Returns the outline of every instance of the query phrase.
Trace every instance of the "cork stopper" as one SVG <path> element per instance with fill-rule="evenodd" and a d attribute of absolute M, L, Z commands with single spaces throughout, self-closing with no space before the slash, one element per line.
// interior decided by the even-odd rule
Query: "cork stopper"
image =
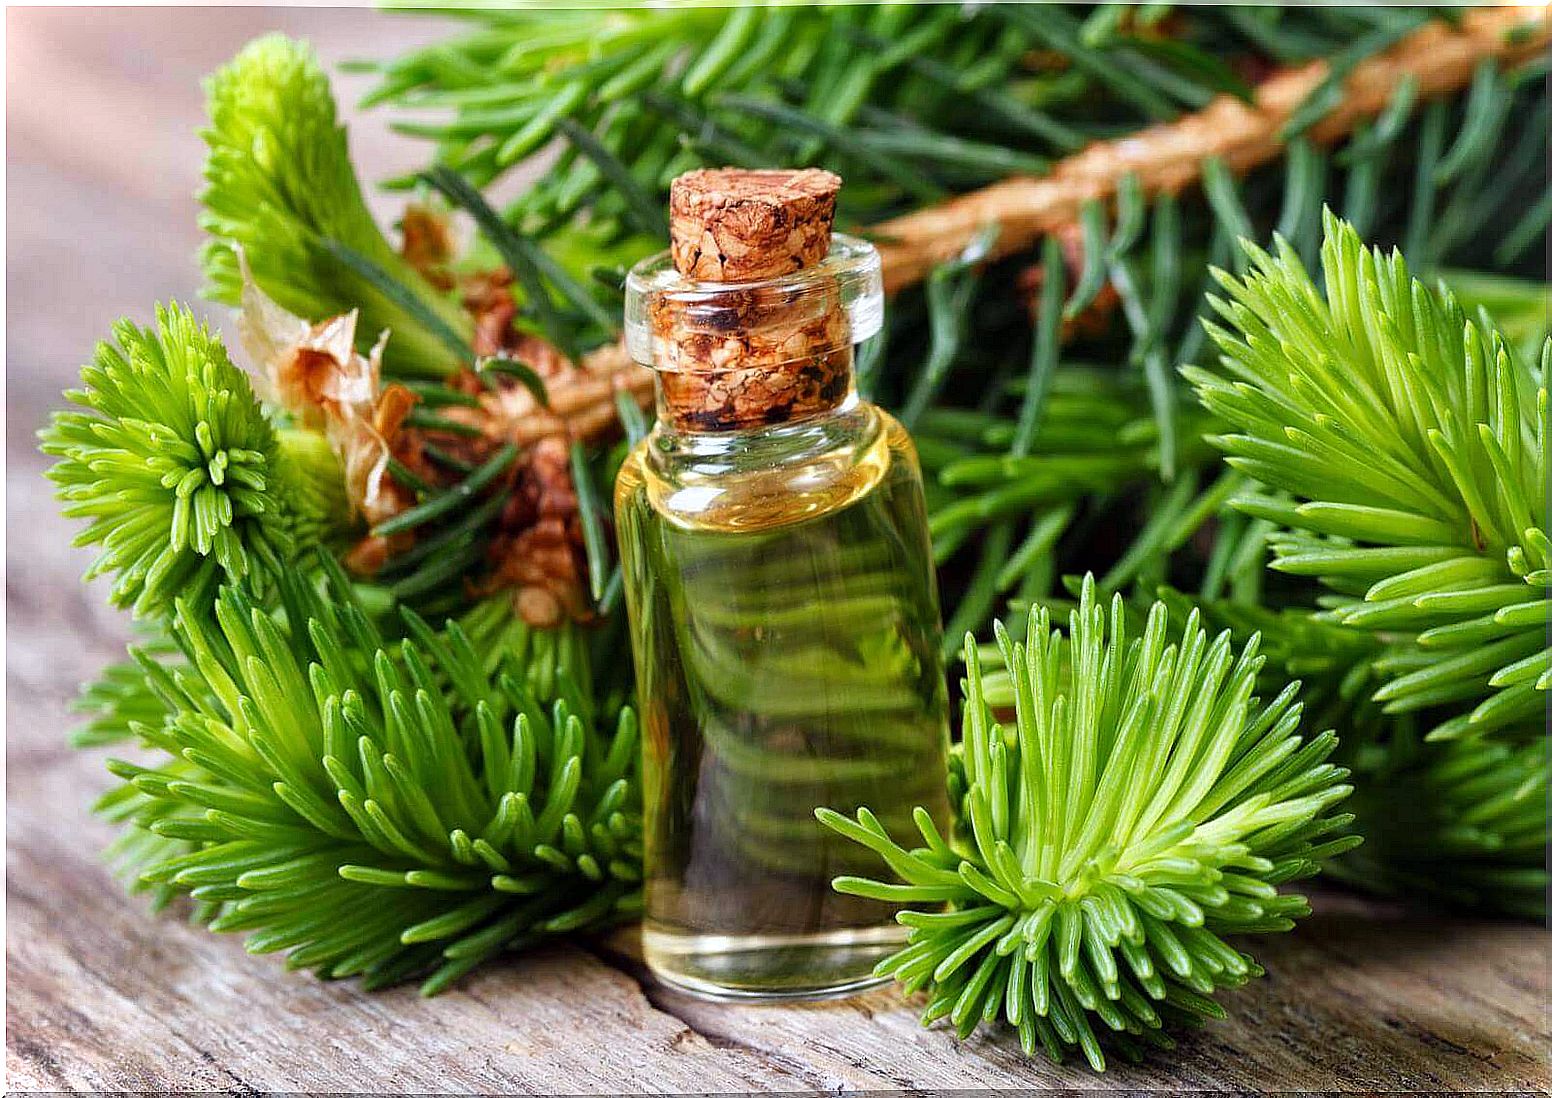
<path fill-rule="evenodd" d="M 832 232 L 839 177 L 821 170 L 783 171 L 720 169 L 690 172 L 673 181 L 670 198 L 672 250 L 639 263 L 626 281 L 626 343 L 634 358 L 658 371 L 659 415 L 677 428 L 695 431 L 736 430 L 803 420 L 840 405 L 850 394 L 854 344 L 879 330 L 883 294 L 877 252 L 870 245 Z"/>
<path fill-rule="evenodd" d="M 756 170 L 725 168 L 690 171 L 672 181 L 669 202 L 671 250 L 675 268 L 687 278 L 716 282 L 749 282 L 775 278 L 820 264 L 828 253 L 841 178 L 821 169 L 787 170 Z"/>

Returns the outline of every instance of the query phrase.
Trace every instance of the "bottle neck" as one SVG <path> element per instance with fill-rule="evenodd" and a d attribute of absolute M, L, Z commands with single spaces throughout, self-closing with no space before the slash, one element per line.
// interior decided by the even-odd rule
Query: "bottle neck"
<path fill-rule="evenodd" d="M 836 234 L 822 263 L 758 282 L 720 283 L 697 281 L 677 272 L 666 253 L 639 262 L 627 278 L 625 308 L 626 345 L 635 360 L 655 370 L 659 421 L 662 429 L 699 435 L 747 432 L 814 420 L 836 412 L 852 397 L 854 348 L 880 331 L 884 299 L 878 252 L 868 243 Z"/>
<path fill-rule="evenodd" d="M 853 396 L 853 349 L 848 345 L 793 362 L 717 371 L 685 370 L 658 370 L 655 385 L 658 421 L 667 428 L 681 434 L 723 433 L 756 430 L 808 421 L 835 412 Z"/>

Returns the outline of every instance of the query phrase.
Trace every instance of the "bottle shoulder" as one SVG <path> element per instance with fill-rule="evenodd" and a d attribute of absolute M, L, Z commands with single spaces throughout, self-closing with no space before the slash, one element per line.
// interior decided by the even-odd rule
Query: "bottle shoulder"
<path fill-rule="evenodd" d="M 736 530 L 764 529 L 819 517 L 861 499 L 887 479 L 920 479 L 915 450 L 905 429 L 892 415 L 858 399 L 829 417 L 770 430 L 689 437 L 656 429 L 637 444 L 622 467 L 616 483 L 616 508 L 623 522 L 629 509 L 648 511 L 684 528 Z"/>
<path fill-rule="evenodd" d="M 880 422 L 880 429 L 884 436 L 886 444 L 897 459 L 908 460 L 909 465 L 920 478 L 919 459 L 915 444 L 908 430 L 895 416 L 881 408 L 872 406 Z"/>

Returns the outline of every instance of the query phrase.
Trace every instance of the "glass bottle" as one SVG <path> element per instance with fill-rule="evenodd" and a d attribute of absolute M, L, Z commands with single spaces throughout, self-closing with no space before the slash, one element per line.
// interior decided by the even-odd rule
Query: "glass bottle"
<path fill-rule="evenodd" d="M 820 805 L 850 814 L 867 805 L 895 835 L 911 833 L 913 809 L 920 804 L 944 827 L 947 700 L 940 651 L 941 626 L 918 461 L 901 424 L 857 395 L 852 382 L 853 348 L 881 327 L 882 291 L 879 257 L 870 244 L 829 233 L 837 178 L 824 172 L 783 173 L 726 171 L 681 176 L 671 198 L 674 250 L 637 264 L 627 282 L 626 338 L 636 360 L 656 369 L 657 423 L 626 460 L 617 479 L 615 505 L 643 728 L 646 960 L 660 978 L 693 992 L 729 998 L 805 998 L 847 993 L 876 983 L 871 968 L 904 940 L 890 904 L 835 893 L 835 875 L 880 872 L 876 857 L 816 821 Z M 728 228 L 729 192 L 756 209 Z M 762 212 L 778 229 L 772 246 L 755 239 Z M 806 224 L 811 214 L 823 220 L 821 239 L 799 239 Z M 686 214 L 685 192 L 715 199 Z M 804 193 L 829 191 L 816 213 Z"/>

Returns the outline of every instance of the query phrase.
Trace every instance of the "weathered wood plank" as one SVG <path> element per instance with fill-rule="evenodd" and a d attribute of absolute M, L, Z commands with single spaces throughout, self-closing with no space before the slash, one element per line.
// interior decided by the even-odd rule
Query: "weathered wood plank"
<path fill-rule="evenodd" d="M 409 986 L 370 996 L 353 986 L 285 975 L 274 958 L 248 958 L 233 939 L 219 938 L 174 917 L 151 918 L 100 873 L 83 872 L 75 845 L 33 828 L 18 837 L 32 860 L 30 872 L 13 875 L 8 903 L 13 943 L 9 958 L 8 1066 L 12 1088 L 73 1089 L 434 1092 L 575 1092 L 807 1089 L 810 1077 L 754 1050 L 715 1046 L 677 1019 L 654 1009 L 631 978 L 575 947 L 558 946 L 484 972 L 437 1000 L 422 999 Z"/>
<path fill-rule="evenodd" d="M 1186 1039 L 1177 1055 L 1095 1076 L 1078 1066 L 1024 1061 L 1006 1034 L 957 1043 L 943 1028 L 921 1029 L 914 1005 L 887 988 L 846 1002 L 769 1008 L 706 1003 L 657 986 L 644 976 L 628 931 L 597 942 L 560 945 L 492 967 L 430 1002 L 406 988 L 375 995 L 285 972 L 277 957 L 249 957 L 235 938 L 213 935 L 125 896 L 98 857 L 111 833 L 86 807 L 109 784 L 100 753 L 74 753 L 64 742 L 75 685 L 121 652 L 128 624 L 105 606 L 103 585 L 84 591 L 75 580 L 90 554 L 64 549 L 73 529 L 55 514 L 30 436 L 115 314 L 147 315 L 151 299 L 193 293 L 200 77 L 256 32 L 277 25 L 313 36 L 326 58 L 391 52 L 397 40 L 430 37 L 435 27 L 360 10 L 155 9 L 8 12 L 10 172 L 7 656 L 8 1067 L 11 1089 L 615 1092 L 973 1088 L 1420 1090 L 1549 1090 L 1548 968 L 1552 937 L 1537 927 L 1412 913 L 1327 890 L 1298 933 L 1249 945 L 1270 971 L 1266 979 L 1223 998 L 1233 1018 Z M 374 121 L 353 128 L 358 153 L 376 168 L 402 167 L 408 154 Z"/>
<path fill-rule="evenodd" d="M 1322 888 L 1315 893 L 1316 912 L 1294 934 L 1244 942 L 1269 971 L 1267 977 L 1221 997 L 1231 1018 L 1182 1037 L 1179 1052 L 1138 1065 L 1116 1064 L 1102 1077 L 1075 1066 L 1023 1060 L 1013 1035 L 979 1036 L 959 1045 L 942 1025 L 925 1032 L 916 1022 L 918 1008 L 890 988 L 841 1002 L 779 1008 L 707 1003 L 665 988 L 647 991 L 653 1002 L 719 1040 L 801 1056 L 801 1061 L 859 1089 L 1005 1087 L 1182 1089 L 1275 1091 L 1547 1089 L 1552 1083 L 1552 1033 L 1545 1010 L 1551 937 L 1541 927 L 1416 912 Z M 621 931 L 606 946 L 628 964 L 640 953 L 630 934 Z"/>

